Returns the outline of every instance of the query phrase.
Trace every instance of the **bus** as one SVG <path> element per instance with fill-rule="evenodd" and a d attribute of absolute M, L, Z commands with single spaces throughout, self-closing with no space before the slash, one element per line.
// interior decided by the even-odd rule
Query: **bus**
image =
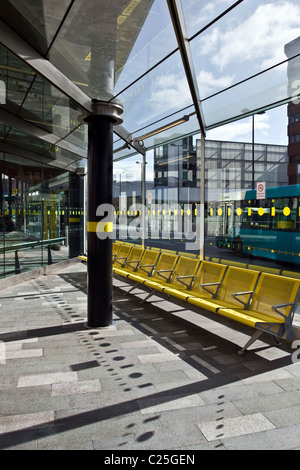
<path fill-rule="evenodd" d="M 261 257 L 283 262 L 300 264 L 300 184 L 294 185 L 270 188 L 266 189 L 265 199 L 257 199 L 256 190 L 249 190 L 223 197 L 217 210 L 217 225 L 216 246 L 220 248 L 227 248 L 238 254 L 244 253 L 256 257 Z"/>

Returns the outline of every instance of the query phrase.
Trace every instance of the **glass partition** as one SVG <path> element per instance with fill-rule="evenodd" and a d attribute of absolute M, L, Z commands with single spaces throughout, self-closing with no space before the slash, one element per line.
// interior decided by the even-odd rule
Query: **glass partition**
<path fill-rule="evenodd" d="M 0 279 L 11 275 L 18 274 L 65 260 L 83 252 L 83 237 L 84 233 L 83 216 L 83 184 L 82 177 L 19 157 L 7 154 L 0 153 Z"/>
<path fill-rule="evenodd" d="M 260 265 L 290 270 L 299 269 L 300 257 L 299 231 L 300 225 L 300 185 L 292 184 L 299 181 L 300 144 L 293 137 L 299 132 L 299 105 L 292 103 L 287 106 L 279 107 L 209 131 L 205 143 L 205 160 L 201 159 L 201 139 L 199 134 L 174 141 L 168 144 L 158 145 L 146 154 L 145 205 L 145 246 L 153 248 L 183 253 L 189 256 L 200 256 L 204 233 L 204 258 L 220 262 Z M 136 157 L 115 162 L 115 201 L 122 217 L 123 230 L 115 234 L 117 239 L 132 243 L 141 243 L 141 221 L 141 213 L 135 212 L 141 200 L 141 175 L 138 170 L 142 164 L 142 156 L 136 164 Z M 201 202 L 205 200 L 205 210 L 201 217 Z M 120 228 L 119 218 L 116 225 Z"/>

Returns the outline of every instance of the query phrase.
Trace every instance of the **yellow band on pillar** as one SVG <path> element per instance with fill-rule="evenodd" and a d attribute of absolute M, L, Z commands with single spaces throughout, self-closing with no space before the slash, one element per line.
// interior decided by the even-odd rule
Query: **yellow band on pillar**
<path fill-rule="evenodd" d="M 87 222 L 87 232 L 97 232 L 104 233 L 102 232 L 111 233 L 113 232 L 113 223 L 111 222 Z"/>

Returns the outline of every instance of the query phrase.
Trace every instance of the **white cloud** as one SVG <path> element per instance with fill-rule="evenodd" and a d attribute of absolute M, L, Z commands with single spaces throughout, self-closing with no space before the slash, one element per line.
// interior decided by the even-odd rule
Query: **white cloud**
<path fill-rule="evenodd" d="M 252 138 L 252 119 L 247 118 L 240 121 L 236 122 L 214 129 L 210 130 L 207 134 L 207 139 L 211 140 L 230 141 L 236 141 L 251 142 Z M 263 115 L 255 115 L 255 135 L 260 138 L 258 140 L 260 141 L 262 136 L 267 136 L 271 128 L 269 121 L 269 117 L 268 113 Z"/>
<path fill-rule="evenodd" d="M 152 93 L 150 100 L 156 109 L 160 109 L 161 110 L 165 108 L 170 109 L 173 107 L 183 107 L 191 104 L 191 97 L 189 89 L 186 78 L 180 78 L 175 74 L 170 74 L 168 75 L 160 76 L 155 84 L 155 88 Z"/>
<path fill-rule="evenodd" d="M 200 93 L 201 99 L 213 93 L 218 90 L 226 88 L 233 84 L 234 79 L 234 75 L 226 75 L 222 77 L 217 78 L 210 72 L 203 70 L 197 75 L 197 79 L 198 85 L 200 89 Z"/>
<path fill-rule="evenodd" d="M 155 88 L 151 95 L 151 101 L 155 109 L 164 109 L 166 106 L 169 110 L 173 107 L 183 107 L 192 104 L 192 100 L 188 84 L 185 77 L 180 79 L 174 74 L 168 74 L 170 75 L 161 76 L 155 84 Z M 202 70 L 198 75 L 197 79 L 200 90 L 200 96 L 202 98 L 220 89 L 228 87 L 233 83 L 234 75 L 228 75 L 218 78 L 217 78 L 210 72 Z"/>
<path fill-rule="evenodd" d="M 188 7 L 184 12 L 189 31 L 195 32 L 199 31 L 203 27 L 217 16 L 222 12 L 232 5 L 232 0 L 216 0 L 205 2 L 199 2 L 199 0 L 193 0 L 195 1 L 190 1 Z"/>
<path fill-rule="evenodd" d="M 217 66 L 222 70 L 227 66 L 234 63 L 243 63 L 255 60 L 259 60 L 264 68 L 275 64 L 285 59 L 284 49 L 284 45 L 296 38 L 300 35 L 299 29 L 300 19 L 300 6 L 293 3 L 279 0 L 278 2 L 269 3 L 259 6 L 251 16 L 237 26 L 224 31 L 217 28 L 212 29 L 212 32 L 205 37 L 201 47 L 201 53 L 210 54 L 212 63 Z"/>

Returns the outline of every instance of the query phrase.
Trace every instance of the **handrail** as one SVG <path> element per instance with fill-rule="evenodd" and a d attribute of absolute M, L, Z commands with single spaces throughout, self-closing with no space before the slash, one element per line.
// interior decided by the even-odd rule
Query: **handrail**
<path fill-rule="evenodd" d="M 61 243 L 67 239 L 65 237 L 61 237 L 59 238 L 44 240 L 39 240 L 27 242 L 24 242 L 10 245 L 7 247 L 5 246 L 0 248 L 0 254 L 22 250 L 33 248 L 37 246 L 45 246 L 57 244 Z"/>
<path fill-rule="evenodd" d="M 67 238 L 63 237 L 58 238 L 45 240 L 39 240 L 28 242 L 19 243 L 8 247 L 0 247 L 0 254 L 4 254 L 8 252 L 15 252 L 15 258 L 14 263 L 15 267 L 14 271 L 5 272 L 0 274 L 0 277 L 9 274 L 21 274 L 21 268 L 19 259 L 18 255 L 18 251 L 25 250 L 39 246 L 47 246 L 48 254 L 47 264 L 50 265 L 54 262 L 52 260 L 51 249 L 51 245 L 62 243 L 66 239 Z M 43 261 L 42 264 L 43 266 Z"/>

